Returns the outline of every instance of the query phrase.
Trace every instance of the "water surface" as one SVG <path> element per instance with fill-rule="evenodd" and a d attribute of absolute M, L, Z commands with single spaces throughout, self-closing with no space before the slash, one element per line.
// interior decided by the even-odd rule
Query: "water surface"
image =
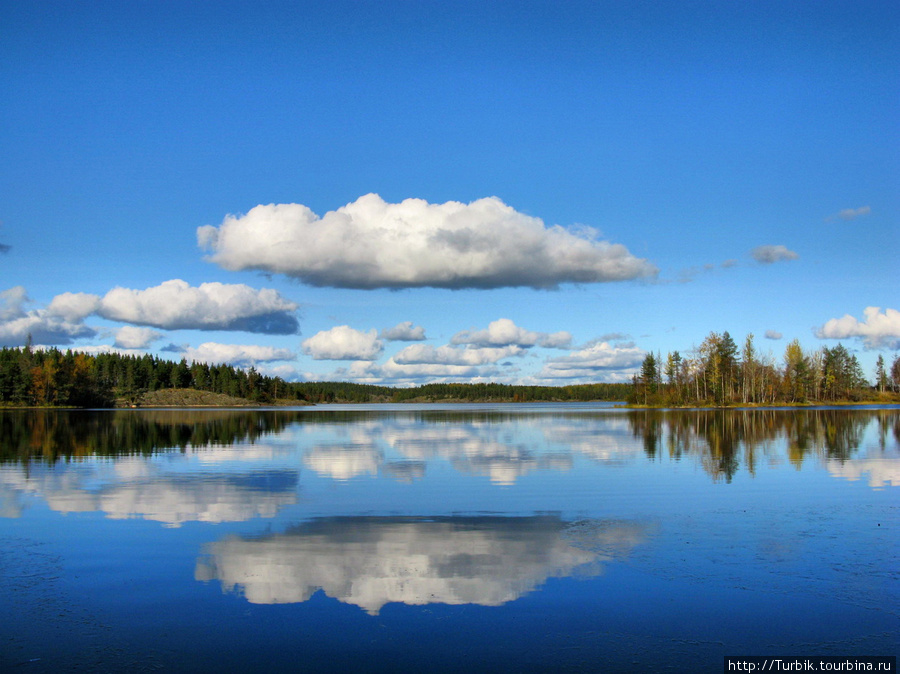
<path fill-rule="evenodd" d="M 457 671 L 720 671 L 723 655 L 896 655 L 900 636 L 897 529 L 900 480 L 900 409 L 891 408 L 698 411 L 630 411 L 599 404 L 338 406 L 254 411 L 238 410 L 0 411 L 0 626 L 0 666 L 30 671 L 92 670 L 181 671 Z"/>

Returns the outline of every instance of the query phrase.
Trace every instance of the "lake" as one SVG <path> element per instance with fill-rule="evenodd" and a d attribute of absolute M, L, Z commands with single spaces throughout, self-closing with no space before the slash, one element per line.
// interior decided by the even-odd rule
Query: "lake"
<path fill-rule="evenodd" d="M 620 409 L 607 404 L 571 404 L 326 406 L 265 410 L 0 411 L 0 668 L 26 672 L 127 671 L 721 671 L 725 655 L 897 655 L 900 638 L 900 407 L 666 411 Z"/>

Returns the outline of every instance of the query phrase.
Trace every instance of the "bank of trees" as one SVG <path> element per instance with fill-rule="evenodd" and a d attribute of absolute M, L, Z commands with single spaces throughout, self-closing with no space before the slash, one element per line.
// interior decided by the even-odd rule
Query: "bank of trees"
<path fill-rule="evenodd" d="M 658 405 L 712 405 L 802 403 L 811 402 L 856 401 L 871 397 L 874 392 L 900 391 L 900 356 L 895 358 L 889 370 L 880 355 L 876 368 L 874 388 L 869 384 L 856 357 L 841 344 L 806 352 L 797 339 L 788 344 L 780 361 L 770 354 L 761 354 L 754 343 L 754 336 L 750 333 L 740 349 L 727 331 L 723 333 L 711 332 L 700 346 L 686 356 L 674 350 L 663 357 L 659 354 L 648 354 L 633 381 L 634 388 L 628 401 L 639 404 Z"/>
<path fill-rule="evenodd" d="M 493 401 L 553 401 L 624 400 L 632 387 L 627 384 L 596 384 L 558 387 L 509 385 L 493 383 L 464 384 L 445 383 L 403 388 L 341 382 L 287 382 L 281 378 L 264 375 L 252 367 L 246 370 L 223 364 L 188 363 L 185 359 L 172 361 L 148 355 L 125 355 L 114 353 L 89 354 L 55 349 L 26 348 L 0 348 L 0 404 L 27 406 L 111 407 L 117 404 L 140 405 L 145 394 L 163 389 L 193 389 L 223 394 L 256 402 L 263 405 L 277 402 L 331 403 L 400 402 L 416 400 Z"/>
<path fill-rule="evenodd" d="M 139 404 L 144 394 L 164 388 L 190 388 L 224 394 L 263 403 L 295 394 L 281 378 L 264 376 L 252 368 L 246 371 L 232 366 L 169 361 L 149 355 L 137 356 L 112 353 L 91 354 L 55 349 L 33 349 L 27 346 L 23 348 L 0 348 L 0 402 L 17 405 L 90 407 L 109 407 L 120 401 L 131 404 Z"/>

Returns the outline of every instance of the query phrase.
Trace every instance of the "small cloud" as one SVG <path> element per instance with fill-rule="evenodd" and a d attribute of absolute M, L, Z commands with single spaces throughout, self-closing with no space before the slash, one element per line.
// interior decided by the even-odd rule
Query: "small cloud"
<path fill-rule="evenodd" d="M 517 346 L 523 348 L 529 348 L 535 345 L 548 348 L 566 349 L 570 347 L 572 338 L 571 334 L 564 331 L 553 333 L 546 333 L 529 331 L 519 327 L 510 319 L 502 318 L 490 323 L 487 329 L 474 331 L 462 331 L 451 337 L 451 344 L 465 344 L 475 347 L 492 347 Z"/>
<path fill-rule="evenodd" d="M 9 252 L 11 250 L 12 246 L 5 244 L 0 244 L 0 254 L 4 254 Z"/>
<path fill-rule="evenodd" d="M 408 321 L 400 323 L 392 328 L 381 331 L 380 336 L 382 339 L 390 341 L 422 341 L 426 339 L 424 327 L 418 326 L 413 326 L 412 321 Z"/>
<path fill-rule="evenodd" d="M 124 349 L 145 349 L 152 343 L 163 337 L 163 333 L 157 331 L 146 327 L 125 326 L 116 331 L 115 342 L 115 346 Z"/>
<path fill-rule="evenodd" d="M 600 378 L 606 381 L 625 381 L 640 364 L 647 353 L 632 344 L 613 345 L 606 341 L 596 341 L 564 357 L 547 359 L 542 371 L 537 375 L 539 379 L 595 379 Z"/>
<path fill-rule="evenodd" d="M 750 254 L 759 264 L 770 264 L 780 261 L 792 260 L 799 258 L 798 254 L 788 249 L 782 245 L 763 245 L 753 249 Z"/>
<path fill-rule="evenodd" d="M 867 307 L 864 311 L 864 320 L 860 321 L 848 314 L 840 318 L 834 318 L 827 321 L 816 333 L 817 337 L 825 339 L 861 338 L 867 348 L 883 348 L 900 349 L 900 311 L 888 308 L 882 313 L 879 307 Z"/>
<path fill-rule="evenodd" d="M 520 356 L 526 352 L 522 347 L 511 345 L 492 348 L 488 347 L 478 348 L 455 348 L 451 346 L 436 347 L 418 344 L 406 347 L 393 357 L 394 364 L 403 365 L 431 365 L 435 364 L 444 365 L 463 365 L 467 366 L 492 364 L 511 356 Z"/>
<path fill-rule="evenodd" d="M 85 293 L 75 293 L 67 292 L 56 296 L 52 299 L 50 304 L 47 308 L 47 312 L 52 315 L 59 316 L 69 321 L 81 321 L 99 310 L 101 299 L 96 295 Z"/>
<path fill-rule="evenodd" d="M 867 205 L 857 208 L 851 208 L 843 209 L 837 213 L 824 218 L 826 222 L 830 222 L 839 219 L 846 221 L 850 221 L 863 216 L 869 215 L 871 212 L 871 207 Z"/>
<path fill-rule="evenodd" d="M 293 360 L 297 357 L 294 352 L 288 349 L 256 345 L 223 344 L 212 342 L 206 342 L 195 348 L 187 347 L 178 350 L 188 362 L 200 362 L 210 364 L 226 363 L 238 367 L 249 367 L 261 362 L 284 361 Z"/>
<path fill-rule="evenodd" d="M 46 309 L 26 310 L 25 305 L 30 302 L 24 286 L 17 286 L 0 292 L 0 345 L 13 346 L 25 344 L 30 337 L 34 344 L 59 345 L 71 344 L 75 339 L 96 336 L 96 330 L 84 325 L 80 319 L 70 320 L 64 316 L 52 313 Z"/>
<path fill-rule="evenodd" d="M 728 259 L 730 260 L 726 260 L 720 264 L 721 267 L 725 269 L 734 267 L 738 265 L 739 264 L 738 260 L 732 259 Z"/>
<path fill-rule="evenodd" d="M 373 329 L 366 332 L 356 330 L 346 325 L 341 325 L 326 331 L 322 331 L 303 341 L 301 346 L 304 353 L 317 360 L 354 360 L 369 361 L 376 360 L 381 354 L 383 350 L 383 342 L 377 337 L 377 331 Z"/>
<path fill-rule="evenodd" d="M 766 330 L 764 336 L 766 339 L 773 340 L 779 340 L 783 338 L 783 334 L 775 330 Z"/>

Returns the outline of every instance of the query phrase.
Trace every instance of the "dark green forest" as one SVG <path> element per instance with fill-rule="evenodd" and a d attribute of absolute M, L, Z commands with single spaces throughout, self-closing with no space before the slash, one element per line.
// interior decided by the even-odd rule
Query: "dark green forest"
<path fill-rule="evenodd" d="M 118 406 L 140 406 L 146 394 L 164 389 L 192 389 L 227 395 L 260 404 L 323 403 L 334 402 L 483 401 L 563 401 L 624 400 L 631 390 L 631 384 L 596 384 L 558 387 L 505 385 L 496 383 L 474 384 L 447 383 L 401 388 L 341 382 L 286 382 L 282 378 L 263 375 L 254 368 L 244 370 L 228 365 L 189 364 L 183 359 L 177 362 L 146 355 L 140 356 L 105 353 L 94 355 L 56 349 L 34 349 L 27 347 L 0 349 L 0 404 L 19 406 L 104 408 Z"/>
<path fill-rule="evenodd" d="M 167 389 L 190 389 L 220 394 L 262 405 L 279 405 L 339 402 L 457 402 L 620 401 L 649 406 L 713 406 L 798 404 L 845 401 L 896 400 L 900 391 L 900 355 L 888 368 L 880 355 L 871 385 L 855 356 L 841 345 L 812 352 L 804 351 L 797 340 L 788 344 L 780 365 L 771 354 L 760 355 L 749 334 L 741 350 L 726 332 L 710 334 L 699 347 L 684 356 L 676 350 L 665 355 L 649 353 L 631 383 L 603 383 L 562 386 L 533 386 L 492 383 L 436 383 L 404 388 L 342 382 L 287 382 L 281 378 L 264 375 L 252 367 L 246 370 L 230 366 L 167 360 L 150 355 L 88 354 L 66 349 L 0 348 L 0 405 L 13 406 L 106 408 L 141 405 L 148 394 Z"/>

